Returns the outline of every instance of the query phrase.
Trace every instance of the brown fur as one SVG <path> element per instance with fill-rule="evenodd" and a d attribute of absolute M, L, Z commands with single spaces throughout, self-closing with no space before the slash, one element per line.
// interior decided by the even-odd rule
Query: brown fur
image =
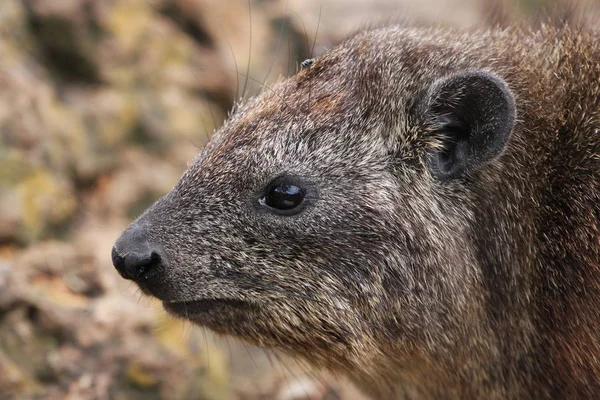
<path fill-rule="evenodd" d="M 375 398 L 594 398 L 600 391 L 600 50 L 598 36 L 569 28 L 511 29 L 471 32 L 403 28 L 391 26 L 362 32 L 317 59 L 311 66 L 239 107 L 173 190 L 134 222 L 163 250 L 167 265 L 160 282 L 141 287 L 164 301 L 166 309 L 212 329 L 265 346 L 274 346 L 326 368 L 346 373 Z M 503 78 L 515 98 L 517 121 L 503 154 L 459 179 L 441 181 L 433 175 L 428 165 L 429 153 L 445 145 L 415 108 L 434 82 L 455 72 L 483 70 Z M 276 217 L 253 207 L 255 194 L 284 171 L 318 188 L 310 207 L 295 217 Z M 190 304 L 185 313 L 173 306 L 177 301 Z"/>

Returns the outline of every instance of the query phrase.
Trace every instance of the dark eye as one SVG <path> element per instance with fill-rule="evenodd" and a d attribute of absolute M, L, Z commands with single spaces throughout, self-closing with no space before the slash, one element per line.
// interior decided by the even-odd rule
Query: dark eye
<path fill-rule="evenodd" d="M 299 206 L 302 204 L 305 197 L 305 192 L 303 188 L 290 182 L 273 182 L 267 189 L 263 197 L 259 201 L 260 204 L 279 214 L 290 215 L 294 214 L 300 211 Z"/>

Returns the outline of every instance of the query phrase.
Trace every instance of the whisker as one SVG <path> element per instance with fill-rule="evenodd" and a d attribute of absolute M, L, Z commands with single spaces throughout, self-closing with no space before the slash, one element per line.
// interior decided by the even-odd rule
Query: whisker
<path fill-rule="evenodd" d="M 275 363 L 272 364 L 274 368 L 272 369 L 278 370 L 278 372 L 280 376 L 282 381 L 285 382 L 289 380 L 289 371 L 288 371 L 283 367 L 283 363 L 279 356 L 278 355 L 276 350 L 271 350 L 270 353 L 276 360 Z"/>
<path fill-rule="evenodd" d="M 249 46 L 248 57 L 246 75 L 246 80 L 244 84 L 244 87 L 242 91 L 242 99 L 246 95 L 246 91 L 250 69 L 251 60 L 252 44 L 252 17 L 251 4 L 250 0 L 247 1 L 248 5 L 249 25 Z"/>
<path fill-rule="evenodd" d="M 208 370 L 210 370 L 210 349 L 208 343 L 208 341 L 206 329 L 203 325 L 202 327 L 203 335 L 205 343 L 206 357 L 206 359 Z"/>
<path fill-rule="evenodd" d="M 229 40 L 227 36 L 223 33 L 222 33 L 227 43 L 232 57 L 234 62 L 236 77 L 236 88 L 235 95 L 233 103 L 233 108 L 235 109 L 237 102 L 238 104 L 239 98 L 239 90 L 240 86 L 239 77 L 240 75 L 238 66 L 234 51 L 230 41 Z"/>
<path fill-rule="evenodd" d="M 316 44 L 317 39 L 320 26 L 320 21 L 321 23 L 323 5 L 321 4 L 319 11 L 319 13 L 317 25 L 315 35 L 313 41 L 312 47 L 310 51 L 310 57 L 308 58 L 313 58 L 314 56 L 314 51 Z"/>
<path fill-rule="evenodd" d="M 328 389 L 330 386 L 319 373 L 306 363 L 306 361 L 300 358 L 293 358 L 292 360 L 295 362 L 299 369 L 323 386 L 324 389 Z"/>
<path fill-rule="evenodd" d="M 204 101 L 205 105 L 208 107 L 211 118 L 213 125 L 212 133 L 217 127 L 217 123 L 213 111 L 211 104 L 205 91 L 200 91 Z M 211 134 L 207 128 L 203 118 L 202 123 L 206 140 L 205 145 L 210 140 Z M 197 145 L 188 138 L 186 137 L 187 140 L 191 142 L 197 147 L 201 148 L 203 147 Z M 193 67 L 191 70 L 195 77 L 197 76 Z"/>
<path fill-rule="evenodd" d="M 151 332 L 152 332 L 153 337 L 154 336 L 163 331 L 167 329 L 168 325 L 168 321 L 161 320 L 161 322 L 160 326 L 154 326 L 154 327 Z M 168 315 L 167 314 L 167 319 L 168 317 L 171 321 L 173 319 Z"/>
<path fill-rule="evenodd" d="M 266 83 L 269 77 L 273 67 L 276 61 L 280 48 L 283 37 L 283 35 L 284 29 L 286 25 L 286 21 L 281 22 L 281 26 L 275 51 L 271 62 L 264 79 L 263 78 L 263 83 Z M 288 12 L 288 6 L 289 0 L 286 0 L 285 9 L 284 13 Z M 288 44 L 288 48 L 289 50 L 289 46 Z M 289 44 L 289 39 L 288 42 Z"/>
<path fill-rule="evenodd" d="M 184 312 L 187 320 L 189 320 L 189 312 L 188 314 L 187 304 L 185 303 L 183 303 L 184 308 Z"/>
<path fill-rule="evenodd" d="M 291 110 L 293 111 L 297 111 L 296 108 L 295 108 L 290 105 L 271 87 L 252 77 L 228 68 L 222 68 L 225 70 L 230 72 L 234 72 L 247 79 L 260 85 L 271 92 L 273 94 L 279 98 L 284 104 L 286 106 Z M 199 67 L 193 67 L 193 69 L 210 70 L 210 68 L 201 66 L 197 66 Z"/>
<path fill-rule="evenodd" d="M 289 380 L 289 377 L 291 377 L 295 379 L 295 380 L 299 380 L 297 375 L 287 366 L 287 363 L 283 362 L 277 353 L 278 352 L 275 352 L 275 356 L 278 360 L 282 367 L 287 371 L 288 379 L 285 380 Z M 311 397 L 306 389 L 305 385 L 301 385 L 303 391 L 306 399 L 310 399 Z"/>
<path fill-rule="evenodd" d="M 292 54 L 292 50 L 290 41 L 290 37 L 288 35 L 287 40 L 287 50 L 288 54 L 287 67 L 287 73 L 290 74 L 290 71 L 297 71 L 297 59 L 294 63 L 294 67 L 292 70 L 292 58 L 293 60 Z"/>
<path fill-rule="evenodd" d="M 275 366 L 272 357 L 271 358 L 272 349 L 266 348 L 265 349 L 265 354 L 270 364 L 271 369 L 275 369 Z"/>
<path fill-rule="evenodd" d="M 292 10 L 291 12 L 293 13 L 300 22 L 302 26 L 305 40 L 306 42 L 306 46 L 305 51 L 307 51 L 308 52 L 310 47 L 309 44 L 308 32 L 307 31 L 306 26 L 303 19 L 302 18 L 298 13 Z M 310 58 L 310 53 L 309 56 Z"/>
<path fill-rule="evenodd" d="M 315 34 L 313 41 L 312 47 L 310 51 L 310 55 L 309 58 L 313 59 L 314 55 L 314 50 L 316 43 L 318 35 L 322 13 L 322 5 L 321 5 L 319 10 L 319 14 L 318 21 Z M 311 98 L 313 85 L 313 81 L 311 79 L 309 82 L 308 103 L 308 112 L 310 115 L 311 102 Z"/>
<path fill-rule="evenodd" d="M 213 133 L 215 128 L 216 130 L 217 124 L 212 108 L 211 104 L 208 100 L 208 98 L 206 94 L 206 92 L 202 92 L 204 99 L 204 100 L 208 107 L 212 122 L 213 122 Z M 210 135 L 205 131 L 208 134 L 206 135 L 207 143 L 210 139 Z"/>
<path fill-rule="evenodd" d="M 225 341 L 228 349 L 229 355 L 229 369 L 234 364 L 233 359 L 233 354 L 228 336 L 224 336 Z M 230 383 L 232 378 L 232 374 L 229 375 Z"/>
<path fill-rule="evenodd" d="M 256 369 L 256 370 L 260 370 L 260 369 L 254 358 L 251 354 L 247 347 L 247 344 L 244 342 L 242 342 L 242 344 L 249 358 L 250 358 Z"/>

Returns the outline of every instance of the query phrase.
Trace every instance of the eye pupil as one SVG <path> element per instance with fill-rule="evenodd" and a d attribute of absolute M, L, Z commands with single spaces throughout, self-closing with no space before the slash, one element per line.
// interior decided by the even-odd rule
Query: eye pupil
<path fill-rule="evenodd" d="M 262 202 L 266 205 L 274 209 L 285 211 L 294 209 L 300 205 L 304 198 L 304 193 L 303 189 L 295 185 L 289 184 L 280 184 L 271 188 L 263 199 Z"/>

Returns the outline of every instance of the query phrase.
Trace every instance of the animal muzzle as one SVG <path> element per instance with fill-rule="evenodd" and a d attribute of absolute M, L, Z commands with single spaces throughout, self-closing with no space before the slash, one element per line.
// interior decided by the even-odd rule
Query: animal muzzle
<path fill-rule="evenodd" d="M 165 258 L 159 245 L 150 240 L 147 230 L 144 226 L 134 223 L 119 237 L 112 249 L 112 260 L 115 267 L 122 277 L 126 279 L 133 280 L 144 288 L 162 280 L 166 272 L 167 267 Z"/>

